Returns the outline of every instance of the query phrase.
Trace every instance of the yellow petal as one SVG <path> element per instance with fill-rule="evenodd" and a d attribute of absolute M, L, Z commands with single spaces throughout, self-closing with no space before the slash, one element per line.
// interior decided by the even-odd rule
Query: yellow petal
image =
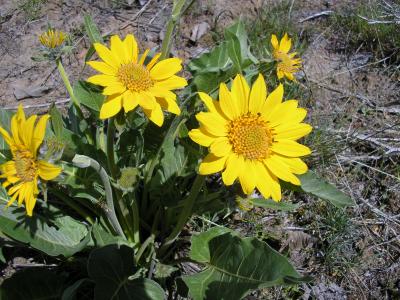
<path fill-rule="evenodd" d="M 145 110 L 151 110 L 155 107 L 157 103 L 155 98 L 151 93 L 141 92 L 139 94 L 139 105 Z"/>
<path fill-rule="evenodd" d="M 19 123 L 22 121 L 18 119 L 17 114 L 15 114 L 11 119 L 11 130 L 12 136 L 16 144 L 22 144 L 22 142 L 20 138 L 19 127 Z"/>
<path fill-rule="evenodd" d="M 161 127 L 163 123 L 164 119 L 164 115 L 160 106 L 157 102 L 153 108 L 154 109 L 148 110 L 144 110 L 144 112 L 149 119 L 158 126 Z"/>
<path fill-rule="evenodd" d="M 123 95 L 122 100 L 122 104 L 125 112 L 128 112 L 134 109 L 139 103 L 139 94 L 132 92 L 128 90 Z"/>
<path fill-rule="evenodd" d="M 0 133 L 4 139 L 7 144 L 11 147 L 13 147 L 14 143 L 13 139 L 12 139 L 7 131 L 1 127 L 0 128 Z"/>
<path fill-rule="evenodd" d="M 233 120 L 239 116 L 239 109 L 238 104 L 232 96 L 225 83 L 221 83 L 219 91 L 219 102 L 221 109 L 226 116 L 231 120 Z"/>
<path fill-rule="evenodd" d="M 210 134 L 201 127 L 197 129 L 192 129 L 189 133 L 189 137 L 196 143 L 203 146 L 208 147 L 211 145 L 211 144 L 217 137 Z"/>
<path fill-rule="evenodd" d="M 288 165 L 285 164 L 283 160 L 281 160 L 279 156 L 275 155 L 271 155 L 271 156 L 267 158 L 264 162 L 267 167 L 274 175 L 283 180 L 291 183 L 295 185 L 299 185 L 301 184 L 299 179 L 294 175 L 292 173 Z"/>
<path fill-rule="evenodd" d="M 157 63 L 161 55 L 161 53 L 159 53 L 155 55 L 152 59 L 147 65 L 147 67 L 146 65 L 147 70 L 151 70 L 153 66 Z"/>
<path fill-rule="evenodd" d="M 228 155 L 231 151 L 232 150 L 232 146 L 229 141 L 227 137 L 217 137 L 213 142 L 210 147 L 210 152 L 214 154 L 216 156 L 220 157 Z"/>
<path fill-rule="evenodd" d="M 21 129 L 22 136 L 21 136 L 24 143 L 27 147 L 33 150 L 32 145 L 32 140 L 34 131 L 34 127 L 37 117 L 37 115 L 32 115 L 23 125 Z"/>
<path fill-rule="evenodd" d="M 266 100 L 267 94 L 266 85 L 263 77 L 261 73 L 259 75 L 252 87 L 249 100 L 249 111 L 256 114 L 257 113 L 261 111 Z"/>
<path fill-rule="evenodd" d="M 156 101 L 160 104 L 162 108 L 168 111 L 177 115 L 179 115 L 181 111 L 176 101 L 176 94 L 168 90 L 164 89 L 160 87 L 151 87 L 148 92 L 152 94 L 156 97 Z"/>
<path fill-rule="evenodd" d="M 134 36 L 132 34 L 128 34 L 125 39 L 123 43 L 126 48 L 127 56 L 128 54 L 128 59 L 134 63 L 136 63 L 138 58 L 138 46 Z"/>
<path fill-rule="evenodd" d="M 289 80 L 294 81 L 295 81 L 295 78 L 293 74 L 288 72 L 284 72 L 284 74 Z"/>
<path fill-rule="evenodd" d="M 34 207 L 35 207 L 36 201 L 36 197 L 34 193 L 34 189 L 33 185 L 37 184 L 37 182 L 31 182 L 27 188 L 25 198 L 25 205 L 26 211 L 28 216 L 32 216 Z"/>
<path fill-rule="evenodd" d="M 288 36 L 286 32 L 284 36 L 281 40 L 279 47 L 279 49 L 281 52 L 288 53 L 291 47 L 291 40 Z"/>
<path fill-rule="evenodd" d="M 278 84 L 280 85 L 273 91 L 269 94 L 264 104 L 262 109 L 262 113 L 263 117 L 267 118 L 275 107 L 276 106 L 282 102 L 283 97 L 284 89 L 282 84 Z"/>
<path fill-rule="evenodd" d="M 151 77 L 159 81 L 164 80 L 169 78 L 178 72 L 182 70 L 182 64 L 181 66 L 182 61 L 178 58 L 171 58 L 160 61 L 150 70 L 150 73 Z"/>
<path fill-rule="evenodd" d="M 124 44 L 123 43 L 119 37 L 118 35 L 112 35 L 110 41 L 111 46 L 110 44 L 111 51 L 121 64 L 124 64 L 129 63 L 129 58 L 128 54 L 125 50 Z"/>
<path fill-rule="evenodd" d="M 277 71 L 277 76 L 279 80 L 283 78 L 285 75 L 285 74 L 278 66 Z"/>
<path fill-rule="evenodd" d="M 203 92 L 198 92 L 198 94 L 200 98 L 206 107 L 210 112 L 216 112 L 216 109 L 214 105 L 213 100 L 209 95 Z"/>
<path fill-rule="evenodd" d="M 279 43 L 276 35 L 274 34 L 272 34 L 271 39 L 271 43 L 274 49 L 277 50 L 279 49 Z"/>
<path fill-rule="evenodd" d="M 186 79 L 175 75 L 174 75 L 166 79 L 161 81 L 157 81 L 155 84 L 155 86 L 159 86 L 169 90 L 178 89 L 182 88 L 188 85 Z"/>
<path fill-rule="evenodd" d="M 122 106 L 122 95 L 117 95 L 115 96 L 111 96 L 107 97 L 106 101 L 103 103 L 100 112 L 100 119 L 105 119 L 110 118 L 116 115 L 121 110 Z"/>
<path fill-rule="evenodd" d="M 102 94 L 105 95 L 111 96 L 112 95 L 118 94 L 122 94 L 126 91 L 126 87 L 121 83 L 114 83 L 105 87 Z"/>
<path fill-rule="evenodd" d="M 89 77 L 86 81 L 93 84 L 102 86 L 106 86 L 119 83 L 118 77 L 110 75 L 100 74 L 101 75 L 96 75 Z"/>
<path fill-rule="evenodd" d="M 308 134 L 312 131 L 312 127 L 308 124 L 302 123 L 292 124 L 294 123 L 285 123 L 287 124 L 282 124 L 274 128 L 275 134 L 275 138 L 281 140 L 283 139 L 296 140 Z"/>
<path fill-rule="evenodd" d="M 311 150 L 307 147 L 296 142 L 291 140 L 275 140 L 271 147 L 272 151 L 285 156 L 292 157 L 299 157 L 311 154 Z"/>
<path fill-rule="evenodd" d="M 196 115 L 196 118 L 207 131 L 212 134 L 216 136 L 226 136 L 227 134 L 227 122 L 226 120 L 216 113 L 209 113 L 201 112 Z"/>
<path fill-rule="evenodd" d="M 109 75 L 115 76 L 116 72 L 117 74 L 117 69 L 111 66 L 106 63 L 97 61 L 90 61 L 86 63 L 94 69 L 104 74 Z"/>
<path fill-rule="evenodd" d="M 111 66 L 115 68 L 118 68 L 121 64 L 119 59 L 105 46 L 99 43 L 94 43 L 93 45 L 99 57 L 106 63 Z"/>
<path fill-rule="evenodd" d="M 280 124 L 284 124 L 290 122 L 291 122 L 292 118 L 296 115 L 296 109 L 298 104 L 298 100 L 289 100 L 277 105 L 276 105 L 267 118 L 270 123 L 269 125 L 270 127 L 274 127 Z"/>
<path fill-rule="evenodd" d="M 233 184 L 235 180 L 239 177 L 239 174 L 241 174 L 244 168 L 244 160 L 243 156 L 235 154 L 236 153 L 231 153 L 228 157 L 226 163 L 226 168 L 224 172 L 222 174 L 222 178 L 224 182 L 224 184 L 228 186 Z"/>
<path fill-rule="evenodd" d="M 254 190 L 256 185 L 256 179 L 257 175 L 255 173 L 254 162 L 251 160 L 247 160 L 247 158 L 244 162 L 244 167 L 239 175 L 239 180 L 241 184 L 244 193 L 248 195 L 252 193 L 253 193 Z"/>
<path fill-rule="evenodd" d="M 139 65 L 143 65 L 147 56 L 150 51 L 149 49 L 146 49 L 142 55 L 138 63 Z"/>
<path fill-rule="evenodd" d="M 273 199 L 277 201 L 279 201 L 281 197 L 279 180 L 274 176 L 270 173 L 264 164 L 260 162 L 256 162 L 254 167 L 255 169 L 255 173 L 257 174 L 256 181 L 256 186 L 259 191 L 264 198 L 268 198 L 273 195 Z"/>
<path fill-rule="evenodd" d="M 48 162 L 41 160 L 38 161 L 38 166 L 39 170 L 38 175 L 43 179 L 49 181 L 47 180 L 52 180 L 58 176 L 61 173 L 62 169 L 61 167 L 57 166 L 54 165 Z"/>
<path fill-rule="evenodd" d="M 206 175 L 216 173 L 222 170 L 225 166 L 225 164 L 227 157 L 217 157 L 214 155 L 210 153 L 203 160 L 199 167 L 199 173 L 202 175 Z"/>
<path fill-rule="evenodd" d="M 36 157 L 37 150 L 42 143 L 45 135 L 47 123 L 48 119 L 49 121 L 50 116 L 46 114 L 41 117 L 35 127 L 33 135 L 32 144 L 31 143 L 32 154 Z"/>
<path fill-rule="evenodd" d="M 308 167 L 307 166 L 300 158 L 296 158 L 286 157 L 276 154 L 275 155 L 279 157 L 279 159 L 283 161 L 287 166 L 289 166 L 291 172 L 295 174 L 303 174 L 307 172 L 308 171 Z"/>
<path fill-rule="evenodd" d="M 238 104 L 240 114 L 244 114 L 248 112 L 248 102 L 249 98 L 250 90 L 249 86 L 246 80 L 242 75 L 238 74 L 235 78 L 232 84 L 232 88 L 231 92 L 233 97 Z"/>

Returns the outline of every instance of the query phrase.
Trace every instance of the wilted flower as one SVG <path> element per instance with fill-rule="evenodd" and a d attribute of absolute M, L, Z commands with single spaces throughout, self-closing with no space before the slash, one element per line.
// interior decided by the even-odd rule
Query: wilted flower
<path fill-rule="evenodd" d="M 53 49 L 61 46 L 65 40 L 66 39 L 66 35 L 61 31 L 56 30 L 52 29 L 50 29 L 46 32 L 42 33 L 39 37 L 39 39 L 42 45 L 48 48 Z"/>
<path fill-rule="evenodd" d="M 7 193 L 12 197 L 6 206 L 10 206 L 18 197 L 18 205 L 25 203 L 27 215 L 31 217 L 36 202 L 36 198 L 39 192 L 38 187 L 38 181 L 39 177 L 44 180 L 51 180 L 57 177 L 61 173 L 61 168 L 43 160 L 39 160 L 37 156 L 38 149 L 43 141 L 49 115 L 43 115 L 35 125 L 38 115 L 33 115 L 26 119 L 22 106 L 20 105 L 17 112 L 11 119 L 11 130 L 12 136 L 4 129 L 0 127 L 0 133 L 10 148 L 13 158 L 0 166 L 0 178 L 6 178 L 2 185 L 5 189 L 11 185 Z"/>
<path fill-rule="evenodd" d="M 291 41 L 286 32 L 284 36 L 279 43 L 276 35 L 272 35 L 271 41 L 273 48 L 273 55 L 274 59 L 278 62 L 277 69 L 277 75 L 279 79 L 282 79 L 284 76 L 290 80 L 295 80 L 294 73 L 298 72 L 301 67 L 301 59 L 295 57 L 297 53 L 296 52 L 290 53 L 289 52 L 291 48 Z"/>
<path fill-rule="evenodd" d="M 92 61 L 88 62 L 89 66 L 104 74 L 91 76 L 87 81 L 104 87 L 103 93 L 107 98 L 101 107 L 100 118 L 105 119 L 114 116 L 122 109 L 126 112 L 133 110 L 139 105 L 150 120 L 159 126 L 163 125 L 164 116 L 161 108 L 175 114 L 180 114 L 180 109 L 176 102 L 176 96 L 171 90 L 185 87 L 187 84 L 185 78 L 174 75 L 182 69 L 181 60 L 177 58 L 170 58 L 158 62 L 159 58 L 161 54 L 157 54 L 145 65 L 145 60 L 150 50 L 146 50 L 139 59 L 138 45 L 133 35 L 129 34 L 122 42 L 118 35 L 112 36 L 110 49 L 99 43 L 95 43 L 94 46 L 99 56 L 104 62 Z"/>
<path fill-rule="evenodd" d="M 204 159 L 199 168 L 199 173 L 205 175 L 222 171 L 223 182 L 227 185 L 232 185 L 238 177 L 244 192 L 249 196 L 256 187 L 265 198 L 271 197 L 278 202 L 281 198 L 281 188 L 278 178 L 296 185 L 300 185 L 300 180 L 293 174 L 303 174 L 308 170 L 307 166 L 299 157 L 307 155 L 311 152 L 309 148 L 296 142 L 300 138 L 306 135 L 312 130 L 311 126 L 302 122 L 306 116 L 306 110 L 297 107 L 299 101 L 295 100 L 282 101 L 284 89 L 282 84 L 267 96 L 267 91 L 263 76 L 260 74 L 250 90 L 245 78 L 239 74 L 234 80 L 230 92 L 224 83 L 220 85 L 219 96 L 219 101 L 212 100 L 206 93 L 198 93 L 209 112 L 199 112 L 196 117 L 200 124 L 200 128 L 191 130 L 189 134 L 192 140 L 201 145 L 209 147 L 210 152 Z"/>

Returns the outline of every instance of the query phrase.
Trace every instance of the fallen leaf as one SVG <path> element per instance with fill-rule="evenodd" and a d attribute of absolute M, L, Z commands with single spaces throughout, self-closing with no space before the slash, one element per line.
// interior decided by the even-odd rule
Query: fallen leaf
<path fill-rule="evenodd" d="M 207 33 L 210 27 L 208 23 L 204 22 L 202 22 L 197 24 L 193 27 L 192 32 L 190 39 L 190 40 L 194 42 L 198 41 L 201 37 Z"/>
<path fill-rule="evenodd" d="M 14 95 L 18 101 L 27 98 L 35 98 L 40 97 L 48 93 L 50 89 L 49 87 L 41 86 L 28 85 L 28 86 L 20 84 L 15 84 L 13 85 L 14 89 Z"/>

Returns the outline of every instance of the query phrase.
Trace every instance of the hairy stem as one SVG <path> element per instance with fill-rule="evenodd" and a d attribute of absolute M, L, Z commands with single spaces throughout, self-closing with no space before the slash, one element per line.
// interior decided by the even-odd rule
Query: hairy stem
<path fill-rule="evenodd" d="M 106 198 L 107 206 L 104 211 L 111 223 L 116 233 L 125 238 L 125 235 L 120 225 L 117 217 L 115 211 L 113 199 L 113 195 L 110 182 L 109 177 L 105 169 L 95 160 L 89 157 L 82 155 L 75 155 L 72 162 L 76 166 L 80 168 L 84 168 L 91 167 L 98 173 L 103 183 L 105 190 L 105 194 Z"/>

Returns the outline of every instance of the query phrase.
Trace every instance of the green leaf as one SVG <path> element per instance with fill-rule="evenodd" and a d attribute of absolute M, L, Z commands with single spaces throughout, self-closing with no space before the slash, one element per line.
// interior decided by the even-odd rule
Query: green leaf
<path fill-rule="evenodd" d="M 76 97 L 80 100 L 82 104 L 96 112 L 100 112 L 100 110 L 105 98 L 101 93 L 99 89 L 95 86 L 86 82 L 80 81 L 74 85 L 74 93 Z"/>
<path fill-rule="evenodd" d="M 42 208 L 42 212 L 36 212 L 40 209 L 35 209 L 33 217 L 26 217 L 25 208 L 13 205 L 6 209 L 6 202 L 8 202 L 9 198 L 5 190 L 1 187 L 0 190 L 0 217 L 1 231 L 9 237 L 20 242 L 28 244 L 32 247 L 51 256 L 61 256 L 69 257 L 83 249 L 87 245 L 90 240 L 90 233 L 86 226 L 79 221 L 75 220 L 68 216 L 64 216 L 63 213 L 50 206 L 50 209 Z"/>
<path fill-rule="evenodd" d="M 56 137 L 59 141 L 63 140 L 64 124 L 61 113 L 57 108 L 53 102 L 49 112 L 51 117 L 51 122 L 54 133 Z"/>
<path fill-rule="evenodd" d="M 1 127 L 7 131 L 10 132 L 10 126 L 12 114 L 11 112 L 0 108 L 0 127 Z M 1 163 L 5 162 L 6 158 L 7 155 L 6 155 L 9 149 L 8 145 L 3 138 L 1 134 L 0 137 L 0 163 Z"/>
<path fill-rule="evenodd" d="M 182 277 L 184 281 L 189 288 L 190 295 L 196 300 L 206 299 L 210 300 L 217 299 L 231 299 L 229 300 L 241 299 L 247 295 L 251 290 L 279 285 L 284 285 L 308 281 L 308 279 L 301 277 L 285 257 L 280 254 L 266 244 L 254 238 L 241 238 L 235 233 L 226 228 L 216 227 L 208 231 L 192 237 L 192 245 L 190 255 L 191 258 L 205 265 L 204 270 L 197 274 Z"/>
<path fill-rule="evenodd" d="M 0 262 L 5 263 L 6 263 L 6 260 L 3 253 L 3 248 L 4 247 L 0 246 Z"/>
<path fill-rule="evenodd" d="M 312 171 L 308 171 L 307 173 L 299 176 L 301 183 L 301 189 L 307 193 L 311 194 L 317 197 L 328 201 L 335 206 L 339 208 L 342 208 L 350 206 L 354 206 L 354 201 L 348 196 L 339 190 L 334 186 L 328 183 L 320 178 Z"/>
<path fill-rule="evenodd" d="M 289 202 L 285 202 L 283 201 L 277 202 L 271 199 L 259 198 L 255 198 L 257 199 L 251 199 L 253 203 L 254 206 L 266 208 L 275 210 L 286 211 L 292 211 L 296 210 L 299 206 L 300 205 Z"/>
<path fill-rule="evenodd" d="M 91 285 L 92 283 L 88 278 L 84 278 L 77 281 L 70 286 L 65 289 L 62 295 L 61 300 L 79 300 L 78 293 L 81 288 L 86 285 Z"/>
<path fill-rule="evenodd" d="M 238 72 L 240 72 L 241 74 L 242 68 L 242 56 L 241 52 L 240 43 L 237 37 L 235 35 L 228 43 L 228 52 L 229 56 Z"/>
<path fill-rule="evenodd" d="M 137 277 L 140 275 L 133 276 L 137 269 L 134 263 L 134 252 L 132 248 L 125 246 L 108 245 L 102 248 L 93 250 L 88 261 L 88 273 L 91 279 L 95 280 L 95 300 L 121 299 L 128 300 L 132 299 L 149 300 L 160 300 L 165 299 L 165 294 L 162 288 L 156 282 L 149 279 Z"/>
<path fill-rule="evenodd" d="M 95 43 L 103 43 L 103 39 L 100 33 L 98 28 L 94 22 L 93 21 L 90 15 L 86 14 L 84 17 L 84 23 L 85 29 L 92 44 Z"/>
<path fill-rule="evenodd" d="M 129 247 L 129 242 L 119 236 L 115 236 L 101 228 L 100 224 L 96 222 L 92 227 L 92 234 L 93 242 L 95 247 L 103 247 L 107 245 L 115 244 L 120 245 L 128 245 Z"/>
<path fill-rule="evenodd" d="M 0 287 L 0 299 L 9 300 L 19 300 L 24 299 L 37 300 L 41 299 L 46 300 L 55 300 L 60 299 L 64 289 L 66 280 L 64 276 L 60 275 L 53 271 L 47 269 L 37 268 L 29 268 L 16 273 L 10 278 L 5 280 Z"/>

